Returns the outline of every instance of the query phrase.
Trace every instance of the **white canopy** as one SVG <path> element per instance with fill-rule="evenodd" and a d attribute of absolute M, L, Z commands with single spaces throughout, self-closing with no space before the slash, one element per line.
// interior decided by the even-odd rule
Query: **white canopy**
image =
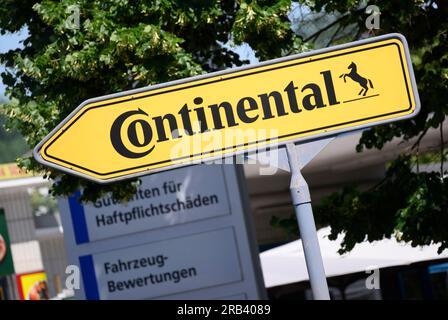
<path fill-rule="evenodd" d="M 355 246 L 355 248 L 350 252 L 341 256 L 337 252 L 344 237 L 340 236 L 334 241 L 329 240 L 330 228 L 328 227 L 318 230 L 318 236 L 326 273 L 327 277 L 331 277 L 341 275 L 359 272 L 364 272 L 373 268 L 382 268 L 394 266 L 405 265 L 420 261 L 448 258 L 448 253 L 437 254 L 438 245 L 433 245 L 421 247 L 412 247 L 410 244 L 398 242 L 395 238 L 387 239 L 370 243 L 366 241 Z M 266 251 L 260 254 L 261 263 L 266 287 L 271 287 L 308 280 L 308 275 L 301 240 L 297 240 L 292 242 Z"/>

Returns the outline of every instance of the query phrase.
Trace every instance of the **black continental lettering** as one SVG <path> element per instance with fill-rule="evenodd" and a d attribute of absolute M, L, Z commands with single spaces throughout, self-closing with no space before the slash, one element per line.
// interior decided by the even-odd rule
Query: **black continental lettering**
<path fill-rule="evenodd" d="M 232 127 L 238 125 L 236 124 L 234 116 L 232 106 L 229 102 L 223 102 L 218 105 L 219 104 L 210 105 L 209 108 L 211 109 L 213 121 L 214 121 L 214 129 L 223 129 L 224 127 L 221 117 L 220 109 L 224 109 L 227 122 L 227 127 Z"/>
<path fill-rule="evenodd" d="M 163 116 L 154 117 L 153 119 L 155 122 L 158 138 L 157 142 L 161 142 L 169 140 L 165 129 L 164 122 L 168 122 L 169 126 L 169 131 L 172 135 L 172 139 L 175 139 L 181 137 L 179 134 L 178 129 L 176 118 L 173 114 L 167 114 Z"/>
<path fill-rule="evenodd" d="M 335 91 L 332 78 L 331 72 L 327 70 L 327 71 L 320 72 L 323 76 L 327 93 L 328 100 L 330 105 L 333 105 L 341 103 L 338 101 L 337 100 Z"/>
<path fill-rule="evenodd" d="M 182 121 L 185 132 L 189 135 L 193 135 L 194 133 L 192 127 L 190 116 L 191 109 L 190 111 L 186 103 L 178 112 L 181 116 Z"/>
<path fill-rule="evenodd" d="M 302 101 L 303 107 L 307 110 L 312 110 L 317 107 L 318 108 L 325 107 L 322 96 L 320 88 L 317 84 L 313 83 L 309 83 L 311 84 L 308 84 L 302 88 L 302 93 L 306 90 L 311 90 L 311 93 L 304 96 Z"/>
<path fill-rule="evenodd" d="M 258 107 L 257 103 L 254 98 L 249 97 L 245 97 L 241 99 L 240 99 L 237 104 L 237 113 L 240 120 L 246 123 L 251 123 L 257 120 L 259 116 L 259 115 L 248 116 L 249 111 L 254 111 L 258 109 Z M 248 108 L 246 108 L 246 105 L 248 105 Z"/>
<path fill-rule="evenodd" d="M 135 152 L 128 149 L 125 145 L 122 138 L 121 134 L 121 130 L 124 123 L 129 117 L 136 116 L 148 116 L 148 114 L 139 108 L 138 110 L 125 112 L 118 117 L 117 118 L 112 125 L 110 133 L 110 139 L 113 146 L 116 151 L 121 155 L 128 158 L 139 158 L 147 155 L 155 148 L 153 146 L 146 150 L 141 152 Z M 150 125 L 146 121 L 142 120 L 136 120 L 132 122 L 127 131 L 129 136 L 130 132 L 133 135 L 128 137 L 129 141 L 136 147 L 146 147 L 150 142 L 152 138 L 152 131 Z M 136 128 L 138 122 L 141 126 L 143 123 L 147 123 L 142 127 L 143 133 L 143 142 L 139 142 L 137 135 Z"/>
<path fill-rule="evenodd" d="M 291 113 L 295 114 L 320 108 L 326 107 L 326 103 L 331 106 L 341 104 L 339 103 L 330 69 L 319 72 L 322 77 L 320 83 L 309 83 L 299 86 L 290 79 L 282 91 L 273 91 L 252 96 L 244 96 L 238 100 L 232 100 L 237 105 L 232 105 L 233 102 L 225 101 L 204 105 L 204 99 L 199 96 L 190 101 L 185 102 L 175 113 L 168 113 L 156 116 L 151 118 L 146 112 L 140 109 L 127 111 L 118 116 L 111 126 L 110 135 L 111 142 L 114 148 L 121 156 L 134 159 L 143 157 L 151 153 L 155 146 L 150 144 L 157 133 L 157 142 L 162 142 L 180 138 L 186 135 L 192 135 L 237 126 L 241 123 L 253 123 L 259 120 L 266 120 L 287 115 Z M 174 208 L 161 206 L 159 209 L 161 213 L 168 210 L 179 210 L 178 206 Z M 98 208 L 108 206 L 104 203 L 95 202 L 94 206 Z M 158 111 L 166 106 L 154 106 Z M 101 219 L 97 223 L 104 223 Z"/>
<path fill-rule="evenodd" d="M 285 109 L 283 101 L 281 94 L 277 91 L 272 91 L 271 93 L 258 95 L 260 97 L 264 114 L 263 119 L 264 120 L 269 119 L 275 117 L 272 113 L 270 102 L 270 98 L 274 99 L 277 111 L 277 116 L 283 116 L 288 114 L 285 110 Z"/>
<path fill-rule="evenodd" d="M 298 113 L 302 111 L 299 107 L 297 102 L 297 98 L 295 90 L 299 89 L 297 88 L 299 87 L 295 87 L 293 81 L 292 81 L 285 87 L 284 91 L 287 93 L 289 102 L 290 108 L 293 113 Z"/>

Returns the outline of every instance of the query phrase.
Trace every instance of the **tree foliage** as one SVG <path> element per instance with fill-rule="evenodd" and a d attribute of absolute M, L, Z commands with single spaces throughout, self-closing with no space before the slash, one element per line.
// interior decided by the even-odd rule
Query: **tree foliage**
<path fill-rule="evenodd" d="M 1 110 L 9 116 L 9 127 L 18 128 L 31 148 L 37 143 L 78 105 L 88 98 L 177 79 L 248 63 L 224 45 L 230 41 L 236 44 L 248 43 L 261 61 L 303 51 L 325 37 L 325 45 L 351 41 L 368 35 L 364 23 L 366 1 L 350 0 L 302 0 L 297 2 L 311 13 L 320 13 L 334 18 L 330 24 L 310 33 L 300 20 L 291 24 L 291 0 L 237 0 L 233 1 L 189 0 L 160 0 L 152 1 L 114 0 L 62 0 L 22 1 L 0 0 L 0 32 L 15 32 L 26 27 L 29 35 L 24 42 L 24 47 L 0 55 L 0 61 L 8 67 L 2 75 L 11 102 Z M 317 211 L 317 219 L 322 224 L 331 224 L 333 239 L 340 231 L 345 233 L 342 251 L 350 250 L 357 243 L 366 239 L 373 241 L 396 234 L 402 239 L 417 245 L 435 242 L 442 243 L 441 249 L 447 247 L 448 233 L 443 227 L 447 221 L 447 179 L 442 178 L 444 172 L 418 173 L 411 169 L 413 156 L 409 153 L 392 162 L 382 183 L 367 191 L 349 187 L 329 197 Z M 380 0 L 368 1 L 381 9 L 381 28 L 376 34 L 399 32 L 406 36 L 410 48 L 422 106 L 420 114 L 411 120 L 379 126 L 364 132 L 357 149 L 380 148 L 395 137 L 409 139 L 423 136 L 428 129 L 440 126 L 448 111 L 448 2 L 441 0 Z M 85 200 L 94 200 L 104 192 L 110 191 L 117 200 L 130 197 L 137 187 L 134 180 L 102 186 L 40 166 L 31 158 L 20 159 L 20 164 L 27 169 L 45 171 L 49 177 L 58 181 L 51 191 L 56 195 L 68 195 L 82 186 Z M 67 21 L 74 7 L 80 9 L 80 29 L 67 28 Z M 291 226 L 292 220 L 278 223 Z"/>
<path fill-rule="evenodd" d="M 4 126 L 6 120 L 4 116 L 0 116 L 0 163 L 5 163 L 14 162 L 16 158 L 25 154 L 28 150 L 27 146 L 24 140 L 18 132 L 14 130 L 12 131 L 7 131 Z"/>
<path fill-rule="evenodd" d="M 2 74 L 11 103 L 3 107 L 3 113 L 8 114 L 10 127 L 17 128 L 24 136 L 30 148 L 35 145 L 85 99 L 130 89 L 151 85 L 245 64 L 238 55 L 224 45 L 230 41 L 236 44 L 246 42 L 253 48 L 257 57 L 262 60 L 302 51 L 301 39 L 291 31 L 288 14 L 291 2 L 262 0 L 254 1 L 169 0 L 145 1 L 121 0 L 102 0 L 22 1 L 0 0 L 0 29 L 2 33 L 15 32 L 27 27 L 29 35 L 24 42 L 24 48 L 13 50 L 0 55 L 0 61 L 6 64 L 8 70 Z M 67 195 L 82 187 L 84 200 L 94 200 L 105 192 L 112 192 L 115 199 L 126 199 L 132 195 L 136 187 L 135 180 L 103 186 L 39 166 L 31 157 L 19 160 L 21 165 L 30 170 L 44 171 L 50 178 L 59 181 L 52 188 L 53 195 Z M 80 28 L 68 28 L 74 9 L 80 9 Z"/>
<path fill-rule="evenodd" d="M 6 120 L 4 116 L 0 114 L 0 163 L 7 163 L 15 161 L 16 158 L 23 155 L 28 149 L 26 144 L 24 140 L 20 134 L 15 130 L 6 130 L 5 125 Z M 0 96 L 0 109 L 3 104 L 7 102 L 4 97 Z"/>
<path fill-rule="evenodd" d="M 410 120 L 378 126 L 364 132 L 357 147 L 358 152 L 368 148 L 382 148 L 384 144 L 397 137 L 407 140 L 417 137 L 417 142 L 409 153 L 403 155 L 390 163 L 385 177 L 382 182 L 366 191 L 361 191 L 355 186 L 349 186 L 325 199 L 321 205 L 315 208 L 317 222 L 321 225 L 331 225 L 331 239 L 336 239 L 338 234 L 344 233 L 340 254 L 349 251 L 357 244 L 366 240 L 373 241 L 394 235 L 399 239 L 409 242 L 414 246 L 439 243 L 439 253 L 448 247 L 448 230 L 444 227 L 448 221 L 448 181 L 443 163 L 446 159 L 446 143 L 441 137 L 440 150 L 432 157 L 435 162 L 441 163 L 440 170 L 432 172 L 418 172 L 415 167 L 422 158 L 418 153 L 419 142 L 429 128 L 439 128 L 443 137 L 442 124 L 448 112 L 448 3 L 444 1 L 368 1 L 381 9 L 381 28 L 376 34 L 399 32 L 406 36 L 409 46 L 420 97 L 422 108 L 418 116 Z M 364 7 L 360 1 L 346 0 L 336 1 L 308 1 L 314 11 L 325 11 L 329 13 L 338 13 L 330 28 L 322 28 L 309 37 L 309 41 L 317 41 L 320 36 L 342 42 L 353 40 L 366 35 Z M 272 224 L 291 230 L 296 222 L 292 215 L 289 219 L 274 219 Z M 337 34 L 346 29 L 353 31 L 344 33 L 345 37 L 337 39 Z"/>

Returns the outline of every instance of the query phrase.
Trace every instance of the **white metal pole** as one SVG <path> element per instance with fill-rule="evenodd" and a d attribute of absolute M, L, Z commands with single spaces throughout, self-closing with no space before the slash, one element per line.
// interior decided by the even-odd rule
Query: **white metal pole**
<path fill-rule="evenodd" d="M 286 146 L 289 164 L 291 172 L 291 179 L 290 190 L 297 219 L 305 257 L 308 272 L 313 296 L 315 300 L 330 300 L 329 292 L 322 258 L 319 245 L 315 223 L 312 210 L 310 192 L 307 184 L 301 173 L 299 157 L 296 147 L 292 142 Z"/>

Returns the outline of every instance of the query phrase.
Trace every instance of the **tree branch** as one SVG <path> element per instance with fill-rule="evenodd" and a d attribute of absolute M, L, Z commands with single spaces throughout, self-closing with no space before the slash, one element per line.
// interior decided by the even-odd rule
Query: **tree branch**
<path fill-rule="evenodd" d="M 420 143 L 423 138 L 426 134 L 429 128 L 427 128 L 429 127 L 425 128 L 423 132 L 422 132 L 418 138 L 418 139 L 411 148 L 411 150 L 414 150 Z"/>
<path fill-rule="evenodd" d="M 331 37 L 326 46 L 326 47 L 330 46 L 330 45 L 334 40 L 336 36 L 339 32 L 342 27 L 342 25 L 339 25 L 335 32 Z"/>
<path fill-rule="evenodd" d="M 308 38 L 304 39 L 304 42 L 307 42 L 314 38 L 318 37 L 321 33 L 329 29 L 335 25 L 339 23 L 343 20 L 349 16 L 348 12 L 339 18 L 334 21 L 328 25 L 321 29 L 320 29 L 310 36 Z"/>
<path fill-rule="evenodd" d="M 443 179 L 444 171 L 444 145 L 443 128 L 443 120 L 440 124 L 440 133 L 441 145 L 440 149 L 441 155 L 440 163 L 441 161 L 440 168 L 441 172 L 441 176 Z"/>
<path fill-rule="evenodd" d="M 323 32 L 329 29 L 335 25 L 339 23 L 348 17 L 352 16 L 352 12 L 346 12 L 346 13 L 328 25 L 321 29 L 317 31 L 304 40 L 304 42 L 307 42 L 317 37 Z M 364 12 L 366 8 L 367 7 L 364 7 L 360 9 L 354 11 L 354 13 Z"/>

